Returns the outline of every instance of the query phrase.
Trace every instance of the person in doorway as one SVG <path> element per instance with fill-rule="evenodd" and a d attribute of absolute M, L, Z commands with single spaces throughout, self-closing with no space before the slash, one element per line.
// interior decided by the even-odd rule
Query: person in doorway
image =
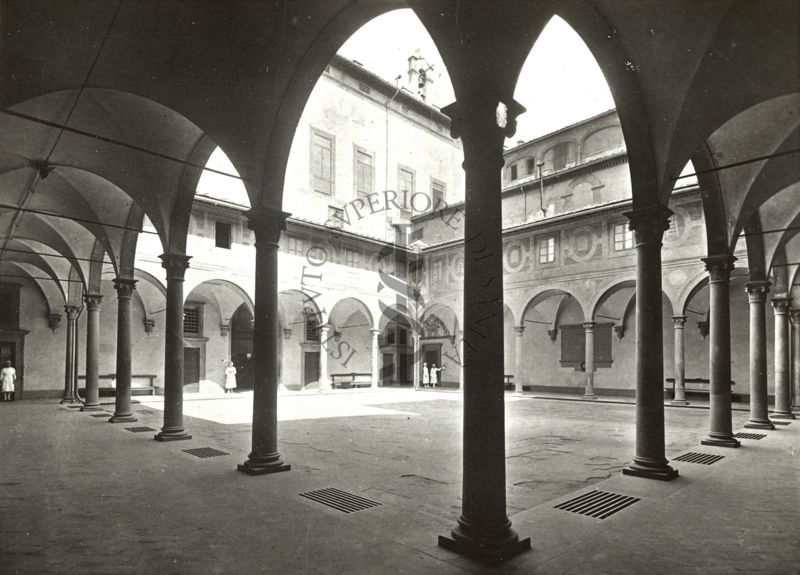
<path fill-rule="evenodd" d="M 227 366 L 224 371 L 225 375 L 225 393 L 233 393 L 237 385 L 236 381 L 236 377 L 237 371 L 232 361 L 229 361 Z"/>
<path fill-rule="evenodd" d="M 432 387 L 435 388 L 437 383 L 439 382 L 439 376 L 440 368 L 434 363 L 431 367 L 431 374 L 430 379 Z"/>
<path fill-rule="evenodd" d="M 423 363 L 423 370 L 422 379 L 423 387 L 427 388 L 428 387 L 430 386 L 430 373 L 429 368 L 427 363 Z"/>
<path fill-rule="evenodd" d="M 11 401 L 15 390 L 15 381 L 17 377 L 16 372 L 12 365 L 11 361 L 6 361 L 3 368 L 0 371 L 0 385 L 4 401 Z"/>

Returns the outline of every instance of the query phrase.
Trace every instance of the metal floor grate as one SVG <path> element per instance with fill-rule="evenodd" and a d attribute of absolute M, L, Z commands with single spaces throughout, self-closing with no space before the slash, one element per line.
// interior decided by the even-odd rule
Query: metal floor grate
<path fill-rule="evenodd" d="M 208 447 L 204 447 L 200 448 L 196 448 L 184 450 L 182 450 L 186 452 L 199 458 L 207 458 L 226 455 L 229 455 L 229 453 L 212 448 Z"/>
<path fill-rule="evenodd" d="M 149 432 L 156 431 L 158 430 L 145 426 L 142 426 L 138 427 L 130 427 L 124 428 L 134 433 Z"/>
<path fill-rule="evenodd" d="M 759 440 L 768 436 L 766 434 L 762 434 L 748 433 L 740 432 L 733 435 L 734 438 L 745 439 Z"/>
<path fill-rule="evenodd" d="M 555 506 L 556 509 L 567 511 L 600 519 L 604 519 L 633 504 L 641 500 L 640 498 L 596 490 L 584 494 Z"/>
<path fill-rule="evenodd" d="M 790 424 L 792 422 L 788 421 L 781 421 L 771 420 L 771 422 L 773 425 L 782 426 L 786 426 Z"/>
<path fill-rule="evenodd" d="M 374 501 L 334 488 L 327 488 L 319 490 L 298 494 L 301 496 L 346 513 L 350 513 L 381 505 L 381 503 Z"/>
<path fill-rule="evenodd" d="M 694 452 L 689 452 L 673 459 L 674 461 L 678 461 L 701 464 L 710 465 L 724 458 L 724 456 L 720 455 L 709 454 Z"/>
<path fill-rule="evenodd" d="M 107 413 L 90 414 L 90 417 L 97 418 L 109 418 L 110 416 L 110 414 L 106 412 Z"/>

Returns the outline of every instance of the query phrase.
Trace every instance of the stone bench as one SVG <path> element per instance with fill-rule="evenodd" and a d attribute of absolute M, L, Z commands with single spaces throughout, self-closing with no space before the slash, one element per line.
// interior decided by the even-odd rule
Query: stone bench
<path fill-rule="evenodd" d="M 155 374 L 132 374 L 131 379 L 131 395 L 142 394 L 142 392 L 152 395 L 156 395 L 156 387 L 154 383 L 158 376 Z M 116 392 L 115 387 L 116 373 L 104 374 L 99 375 L 99 396 L 114 396 Z M 78 375 L 79 381 L 85 381 L 86 375 Z M 78 392 L 85 396 L 85 387 L 81 387 Z"/>
<path fill-rule="evenodd" d="M 710 395 L 710 380 L 706 378 L 684 378 L 684 384 L 685 392 L 687 393 Z M 669 384 L 664 386 L 665 397 L 668 399 L 674 399 L 675 378 L 671 377 L 664 380 Z M 739 401 L 739 396 L 731 393 L 732 401 Z M 730 384 L 732 391 L 735 382 L 731 380 Z M 671 393 L 671 397 L 667 394 Z"/>
<path fill-rule="evenodd" d="M 344 389 L 366 387 L 371 387 L 372 383 L 372 375 L 369 373 L 340 373 L 336 374 L 331 374 L 331 387 L 334 389 Z"/>

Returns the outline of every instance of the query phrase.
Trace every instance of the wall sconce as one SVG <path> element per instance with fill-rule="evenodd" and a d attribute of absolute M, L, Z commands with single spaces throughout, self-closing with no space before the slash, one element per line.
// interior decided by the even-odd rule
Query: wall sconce
<path fill-rule="evenodd" d="M 338 331 L 334 330 L 334 338 L 337 342 L 341 340 L 342 335 L 341 331 Z"/>
<path fill-rule="evenodd" d="M 623 339 L 626 330 L 624 324 L 619 324 L 621 325 L 614 325 L 613 328 L 616 335 L 618 339 L 619 340 Z"/>
<path fill-rule="evenodd" d="M 557 338 L 558 332 L 558 328 L 556 328 L 547 331 L 549 337 L 551 341 L 551 342 L 555 342 Z"/>
<path fill-rule="evenodd" d="M 146 334 L 150 334 L 152 333 L 154 329 L 156 324 L 155 320 L 151 319 L 145 319 L 143 323 L 144 323 L 144 327 L 145 331 Z"/>
<path fill-rule="evenodd" d="M 230 322 L 226 323 L 221 323 L 220 326 L 220 332 L 223 337 L 227 337 L 230 331 Z"/>
<path fill-rule="evenodd" d="M 292 334 L 292 330 L 289 328 L 285 328 L 284 327 L 283 332 L 284 339 L 290 339 Z"/>
<path fill-rule="evenodd" d="M 707 321 L 698 321 L 697 324 L 700 334 L 703 339 L 708 335 L 709 331 L 709 325 Z"/>
<path fill-rule="evenodd" d="M 48 315 L 48 326 L 54 333 L 57 328 L 60 324 L 63 317 L 59 314 L 52 313 Z"/>

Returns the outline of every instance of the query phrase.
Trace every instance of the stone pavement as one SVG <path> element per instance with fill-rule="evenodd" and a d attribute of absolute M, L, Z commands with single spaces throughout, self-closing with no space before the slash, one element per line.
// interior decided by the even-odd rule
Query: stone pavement
<path fill-rule="evenodd" d="M 681 477 L 668 483 L 624 476 L 619 471 L 633 455 L 634 407 L 630 404 L 506 396 L 508 513 L 520 535 L 532 537 L 533 550 L 496 567 L 485 567 L 436 546 L 437 535 L 449 532 L 460 512 L 461 396 L 453 392 L 386 389 L 324 394 L 289 394 L 279 397 L 281 451 L 293 471 L 255 478 L 234 471 L 248 454 L 252 397 L 246 393 L 210 398 L 187 396 L 184 413 L 193 440 L 163 444 L 152 440 L 154 432 L 132 433 L 127 427 L 161 428 L 161 397 L 136 397 L 136 424 L 113 424 L 47 400 L 0 403 L 0 574 L 122 573 L 153 574 L 346 573 L 599 573 L 745 573 L 800 574 L 800 464 L 798 460 L 799 420 L 765 433 L 763 440 L 744 440 L 737 450 L 699 446 L 709 418 L 707 409 L 666 408 L 668 458 L 692 451 L 725 456 L 712 465 L 675 462 Z M 603 520 L 555 509 L 555 505 L 597 489 L 640 498 L 634 504 Z M 379 505 L 349 515 L 298 495 L 330 486 L 376 501 Z M 208 446 L 228 454 L 201 460 L 183 450 Z M 735 411 L 734 428 L 740 432 L 748 413 Z"/>

